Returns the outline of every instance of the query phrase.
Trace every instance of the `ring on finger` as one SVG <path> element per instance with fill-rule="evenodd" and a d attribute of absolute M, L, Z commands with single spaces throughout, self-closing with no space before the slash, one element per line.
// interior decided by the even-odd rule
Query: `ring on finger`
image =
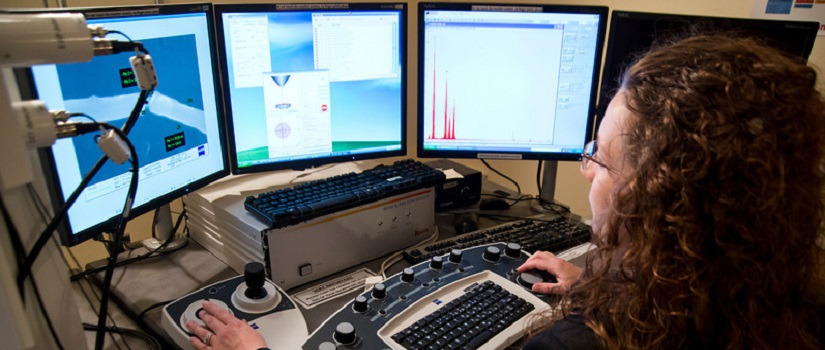
<path fill-rule="evenodd" d="M 211 337 L 213 336 L 213 333 L 209 333 L 202 341 L 205 345 L 209 346 L 210 344 Z"/>

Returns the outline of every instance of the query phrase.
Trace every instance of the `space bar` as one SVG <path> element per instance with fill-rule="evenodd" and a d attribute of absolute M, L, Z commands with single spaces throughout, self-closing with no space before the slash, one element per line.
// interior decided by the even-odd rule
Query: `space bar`
<path fill-rule="evenodd" d="M 359 202 L 359 197 L 352 193 L 348 193 L 333 197 L 317 202 L 306 205 L 311 208 L 313 212 L 330 210 L 350 204 Z"/>

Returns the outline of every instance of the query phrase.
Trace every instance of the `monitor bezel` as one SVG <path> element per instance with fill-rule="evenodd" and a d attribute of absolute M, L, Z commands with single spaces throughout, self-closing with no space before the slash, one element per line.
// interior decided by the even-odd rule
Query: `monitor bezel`
<path fill-rule="evenodd" d="M 322 165 L 352 161 L 403 156 L 407 155 L 407 114 L 408 104 L 407 97 L 408 89 L 407 85 L 408 63 L 408 31 L 407 27 L 408 3 L 380 2 L 372 3 L 346 2 L 344 3 L 290 3 L 268 4 L 218 4 L 214 5 L 215 13 L 215 30 L 217 34 L 217 49 L 219 58 L 222 89 L 225 99 L 225 118 L 226 124 L 228 157 L 232 174 L 247 174 L 290 169 L 301 170 L 317 167 Z M 399 19 L 400 58 L 402 74 L 400 76 L 401 81 L 400 120 L 401 130 L 400 149 L 385 151 L 313 158 L 285 161 L 263 163 L 241 168 L 238 164 L 237 150 L 235 143 L 234 122 L 231 105 L 232 98 L 228 84 L 228 64 L 226 56 L 223 16 L 224 13 L 289 12 L 324 11 L 338 11 L 345 12 L 354 10 L 359 11 L 377 11 L 388 10 L 400 12 Z"/>
<path fill-rule="evenodd" d="M 448 11 L 473 11 L 473 7 L 478 6 L 498 8 L 517 8 L 521 7 L 541 9 L 543 13 L 575 13 L 600 15 L 597 42 L 593 65 L 594 69 L 591 83 L 590 102 L 584 135 L 582 141 L 582 146 L 592 139 L 596 102 L 607 23 L 609 9 L 605 6 L 579 5 L 516 4 L 469 2 L 420 2 L 417 10 L 418 42 L 417 108 L 416 123 L 417 127 L 416 138 L 417 156 L 421 158 L 447 158 L 516 160 L 581 161 L 581 154 L 577 153 L 543 152 L 520 152 L 441 150 L 424 150 L 424 130 L 425 117 L 423 113 L 424 99 L 424 46 L 425 38 L 424 17 L 425 11 L 431 10 Z"/>
<path fill-rule="evenodd" d="M 129 214 L 130 219 L 164 206 L 186 194 L 201 189 L 212 182 L 230 174 L 226 150 L 225 120 L 223 115 L 224 100 L 218 87 L 219 79 L 214 30 L 213 5 L 209 3 L 194 3 L 190 4 L 177 4 L 71 8 L 30 10 L 20 11 L 28 13 L 61 12 L 81 13 L 89 19 L 128 17 L 152 15 L 167 15 L 197 13 L 203 13 L 206 17 L 208 39 L 210 47 L 211 66 L 214 84 L 215 104 L 218 121 L 217 125 L 222 159 L 222 168 L 182 187 L 155 198 L 141 205 L 132 207 Z M 114 229 L 119 221 L 120 215 L 115 215 L 83 230 L 71 232 L 70 219 L 67 214 L 57 228 L 63 245 L 70 247 L 94 238 L 105 232 L 109 232 Z M 54 211 L 57 212 L 65 203 L 54 156 L 51 147 L 38 149 L 38 154 Z M 27 68 L 17 76 L 29 81 L 21 85 L 21 94 L 24 99 L 31 98 L 36 100 L 38 96 L 31 69 Z M 163 77 L 158 77 L 161 84 Z"/>
<path fill-rule="evenodd" d="M 705 21 L 712 25 L 718 26 L 723 24 L 727 27 L 737 27 L 741 29 L 744 25 L 757 25 L 768 30 L 793 27 L 801 32 L 807 31 L 808 45 L 802 49 L 801 55 L 806 61 L 812 52 L 815 40 L 820 26 L 818 22 L 806 21 L 747 18 L 688 15 L 633 11 L 613 10 L 611 15 L 603 66 L 599 91 L 598 107 L 596 113 L 596 128 L 603 118 L 609 103 L 618 88 L 621 77 L 626 69 L 628 64 L 632 63 L 634 57 L 647 51 L 650 47 L 642 48 L 620 59 L 613 58 L 619 44 L 617 39 L 627 35 L 614 35 L 625 19 L 648 21 L 665 20 L 669 22 L 684 21 L 687 28 L 700 22 Z M 670 36 L 660 38 L 654 37 L 652 44 Z"/>

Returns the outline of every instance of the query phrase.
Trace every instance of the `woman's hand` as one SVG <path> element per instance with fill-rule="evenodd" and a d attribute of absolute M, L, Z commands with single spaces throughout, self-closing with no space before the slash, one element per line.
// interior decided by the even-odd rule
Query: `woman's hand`
<path fill-rule="evenodd" d="M 193 321 L 187 321 L 186 327 L 197 336 L 190 338 L 190 343 L 196 348 L 200 350 L 207 349 L 213 349 L 217 350 L 221 349 L 241 350 L 265 348 L 268 347 L 261 335 L 244 321 L 235 317 L 228 311 L 209 301 L 204 301 L 202 305 L 203 311 L 199 311 L 199 316 L 204 322 L 209 329 L 199 326 L 197 322 Z"/>
<path fill-rule="evenodd" d="M 520 273 L 528 270 L 535 269 L 542 270 L 550 273 L 556 277 L 557 281 L 556 283 L 543 282 L 534 284 L 532 288 L 533 292 L 544 294 L 563 294 L 569 290 L 572 285 L 581 275 L 582 269 L 564 260 L 557 257 L 553 253 L 542 251 L 537 251 L 523 264 L 516 269 Z"/>

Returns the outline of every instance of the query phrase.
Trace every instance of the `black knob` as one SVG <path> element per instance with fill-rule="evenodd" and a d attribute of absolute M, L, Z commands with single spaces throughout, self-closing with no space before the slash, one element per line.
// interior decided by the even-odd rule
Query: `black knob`
<path fill-rule="evenodd" d="M 442 268 L 443 264 L 443 260 L 442 257 L 438 256 L 433 256 L 430 263 L 430 268 L 438 270 Z"/>
<path fill-rule="evenodd" d="M 483 255 L 483 259 L 493 262 L 498 262 L 500 259 L 501 254 L 501 250 L 499 248 L 492 246 L 488 247 L 487 247 Z"/>
<path fill-rule="evenodd" d="M 354 343 L 356 339 L 356 336 L 354 328 L 352 324 L 348 322 L 341 322 L 336 326 L 335 331 L 333 336 L 334 340 L 341 344 L 348 345 Z"/>
<path fill-rule="evenodd" d="M 401 280 L 402 281 L 408 283 L 412 283 L 414 280 L 414 270 L 411 268 L 406 268 L 402 271 Z"/>
<path fill-rule="evenodd" d="M 353 310 L 359 313 L 363 313 L 367 311 L 368 309 L 368 305 L 366 297 L 362 296 L 357 296 L 359 297 L 356 297 L 353 303 Z"/>
<path fill-rule="evenodd" d="M 460 263 L 462 260 L 462 250 L 452 249 L 448 260 L 452 263 Z"/>
<path fill-rule="evenodd" d="M 337 346 L 334 343 L 330 342 L 324 342 L 319 345 L 318 350 L 336 350 Z"/>
<path fill-rule="evenodd" d="M 266 289 L 263 287 L 265 283 L 265 269 L 263 264 L 258 262 L 253 262 L 245 265 L 244 278 L 247 288 L 244 294 L 247 297 L 251 299 L 264 299 L 267 295 Z"/>
<path fill-rule="evenodd" d="M 373 286 L 372 294 L 373 298 L 378 299 L 384 299 L 386 296 L 386 289 L 384 284 L 382 283 L 378 283 Z"/>
<path fill-rule="evenodd" d="M 553 275 L 548 272 L 541 270 L 534 269 L 525 271 L 517 277 L 517 282 L 528 290 L 532 290 L 533 285 L 537 283 L 545 282 L 556 283 L 557 279 Z"/>
<path fill-rule="evenodd" d="M 505 255 L 512 258 L 517 258 L 521 256 L 521 246 L 517 243 L 508 243 L 505 250 Z"/>

